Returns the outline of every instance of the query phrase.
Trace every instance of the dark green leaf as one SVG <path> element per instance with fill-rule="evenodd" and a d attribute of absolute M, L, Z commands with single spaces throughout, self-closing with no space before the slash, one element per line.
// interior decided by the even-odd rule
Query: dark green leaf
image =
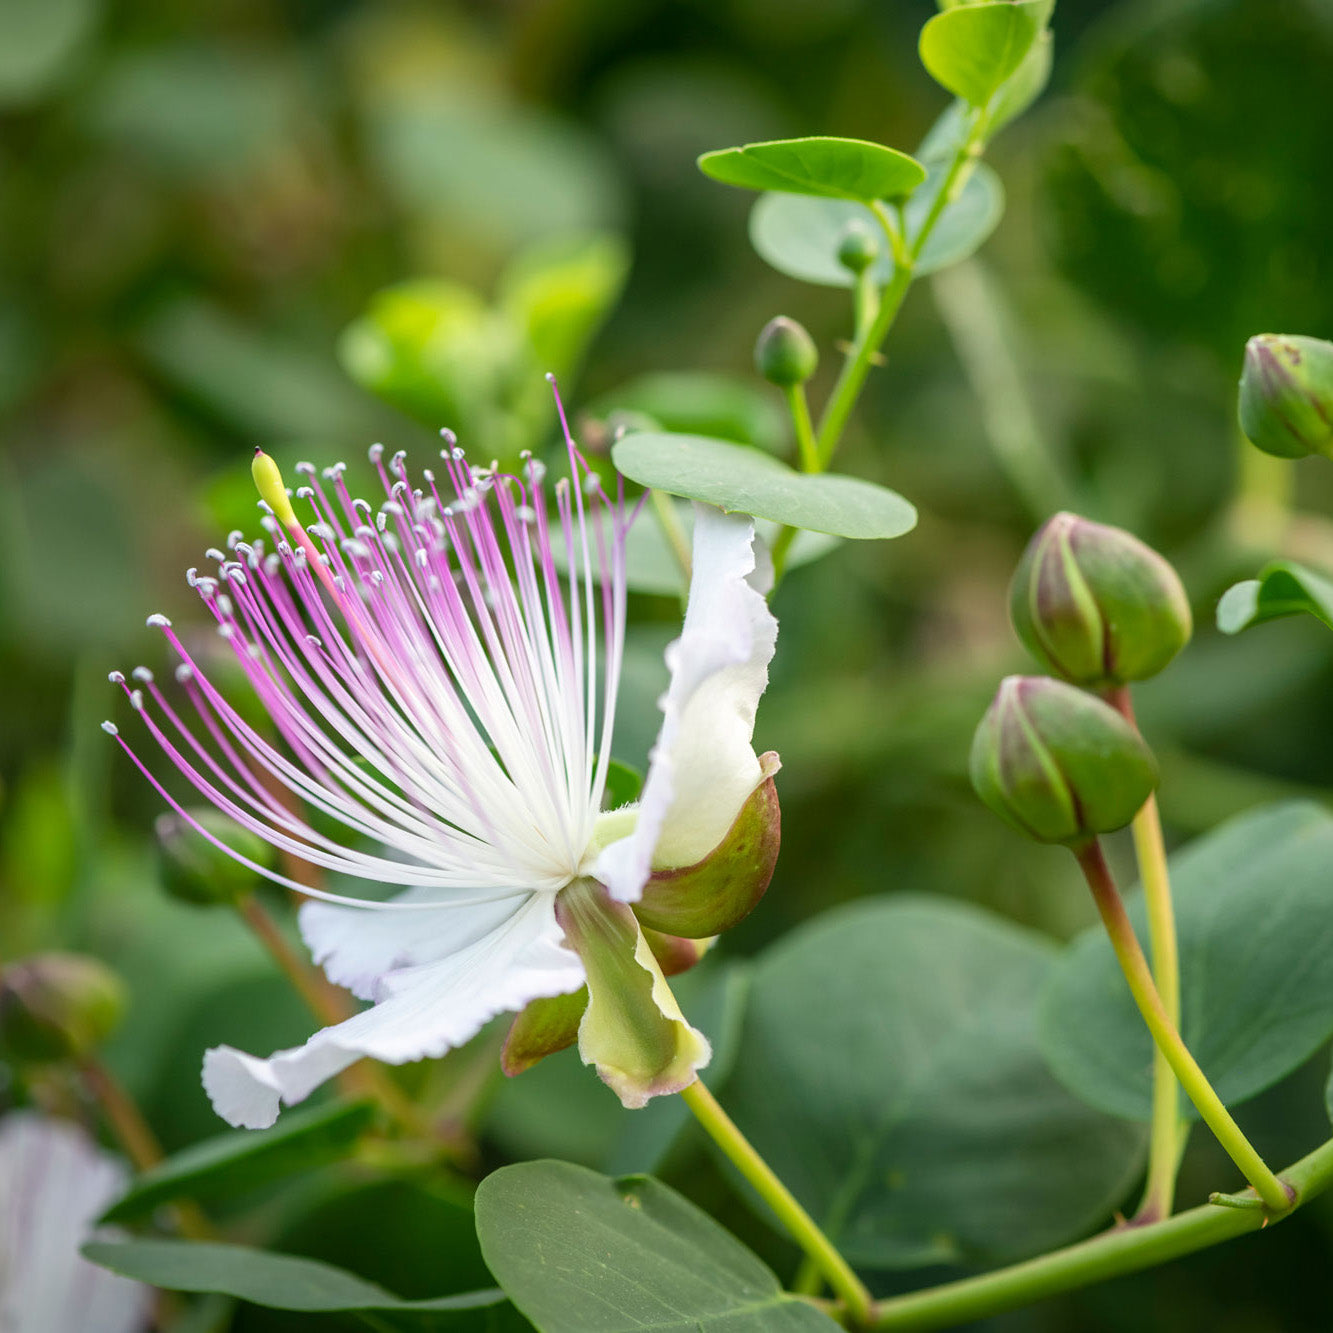
<path fill-rule="evenodd" d="M 825 1314 L 784 1294 L 772 1272 L 760 1260 L 692 1204 L 650 1177 L 613 1180 L 573 1164 L 547 1161 L 504 1167 L 483 1181 L 476 1198 L 477 1226 L 485 1260 L 515 1304 L 544 1333 L 639 1333 L 646 1330 L 741 1333 L 817 1333 L 838 1327 Z"/>
<path fill-rule="evenodd" d="M 925 178 L 925 169 L 908 155 L 872 142 L 825 136 L 755 143 L 706 153 L 698 159 L 699 168 L 707 175 L 723 183 L 749 189 L 865 201 L 900 199 L 911 193 Z"/>
<path fill-rule="evenodd" d="M 920 60 L 932 77 L 950 92 L 976 107 L 983 107 L 1023 63 L 1041 31 L 1050 8 L 1049 0 L 993 0 L 989 3 L 955 7 L 933 17 L 922 29 L 919 45 Z"/>
<path fill-rule="evenodd" d="M 645 432 L 627 436 L 613 447 L 613 460 L 622 474 L 643 485 L 718 506 L 728 512 L 741 512 L 796 527 L 848 538 L 867 539 L 900 537 L 916 524 L 916 509 L 897 493 L 863 480 L 832 474 L 806 475 L 757 450 L 701 436 Z"/>
<path fill-rule="evenodd" d="M 422 1317 L 424 1327 L 484 1331 L 504 1329 L 504 1295 L 495 1289 L 418 1301 L 402 1301 L 383 1288 L 328 1264 L 236 1245 L 154 1240 L 137 1240 L 123 1243 L 89 1242 L 82 1252 L 93 1262 L 132 1279 L 167 1290 L 224 1294 L 270 1308 L 311 1313 L 347 1312 Z"/>
<path fill-rule="evenodd" d="M 1247 580 L 1230 587 L 1219 601 L 1216 614 L 1218 628 L 1224 633 L 1235 634 L 1251 626 L 1282 617 L 1304 613 L 1312 614 L 1333 629 L 1333 582 L 1303 566 L 1291 561 L 1276 561 L 1265 567 L 1257 580 Z"/>
<path fill-rule="evenodd" d="M 749 219 L 750 239 L 756 251 L 769 265 L 798 280 L 829 286 L 852 287 L 856 279 L 837 259 L 838 246 L 849 223 L 857 220 L 879 232 L 874 218 L 863 205 L 851 201 L 804 198 L 792 195 L 766 194 L 756 202 Z M 1004 190 L 999 178 L 985 163 L 976 165 L 959 196 L 942 211 L 913 270 L 920 277 L 970 257 L 998 226 L 1004 210 Z M 904 208 L 908 240 L 915 240 L 944 181 L 944 168 L 933 166 L 929 177 Z M 885 245 L 872 271 L 880 285 L 890 282 L 895 267 Z"/>
<path fill-rule="evenodd" d="M 207 1201 L 233 1197 L 250 1189 L 344 1157 L 375 1118 L 375 1106 L 365 1102 L 317 1107 L 289 1114 L 270 1130 L 229 1132 L 188 1147 L 137 1177 L 126 1194 L 104 1213 L 103 1222 L 121 1222 L 141 1218 L 161 1204 L 179 1198 Z"/>
<path fill-rule="evenodd" d="M 1097 1114 L 1066 1093 L 1046 1070 L 1036 1039 L 1036 1005 L 1057 956 L 1051 943 L 971 906 L 945 900 L 898 896 L 851 906 L 818 919 L 761 956 L 752 983 L 740 1051 L 722 1100 L 758 1149 L 853 1262 L 888 1268 L 942 1262 L 994 1262 L 1057 1245 L 1107 1217 L 1138 1170 L 1143 1137 L 1139 1128 Z"/>
<path fill-rule="evenodd" d="M 1183 1037 L 1223 1100 L 1230 1105 L 1252 1097 L 1296 1068 L 1333 1034 L 1333 914 L 1328 911 L 1329 867 L 1333 862 L 1333 817 L 1316 805 L 1297 802 L 1275 806 L 1234 819 L 1170 859 L 1180 952 Z M 1052 1068 L 1065 1084 L 1092 1105 L 1121 1116 L 1147 1120 L 1151 1113 L 1152 1045 L 1102 929 L 1092 928 L 1069 947 L 1042 1001 L 1041 1044 Z M 1141 939 L 1146 941 L 1143 900 L 1135 893 L 1129 912 Z"/>

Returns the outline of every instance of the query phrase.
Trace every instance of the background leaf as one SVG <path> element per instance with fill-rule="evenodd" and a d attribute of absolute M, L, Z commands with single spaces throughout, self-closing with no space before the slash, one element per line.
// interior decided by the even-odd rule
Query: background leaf
<path fill-rule="evenodd" d="M 699 168 L 707 175 L 723 183 L 749 189 L 866 201 L 899 199 L 911 193 L 925 178 L 925 169 L 907 154 L 872 142 L 826 136 L 762 142 L 706 153 L 699 158 Z"/>
<path fill-rule="evenodd" d="M 165 1202 L 186 1197 L 200 1202 L 230 1198 L 253 1188 L 345 1157 L 358 1137 L 375 1121 L 376 1111 L 373 1103 L 353 1102 L 304 1109 L 285 1116 L 270 1130 L 229 1132 L 194 1144 L 136 1177 L 127 1192 L 102 1215 L 104 1223 L 139 1219 Z"/>
<path fill-rule="evenodd" d="M 1333 629 L 1333 582 L 1302 565 L 1289 561 L 1275 561 L 1266 566 L 1257 579 L 1244 581 L 1230 587 L 1218 602 L 1216 616 L 1218 628 L 1224 633 L 1235 634 L 1249 627 L 1286 616 L 1309 613 Z"/>
<path fill-rule="evenodd" d="M 760 1260 L 702 1212 L 663 1184 L 646 1177 L 608 1178 L 569 1163 L 537 1162 L 506 1167 L 483 1180 L 476 1199 L 478 1233 L 487 1263 L 516 1304 L 543 1333 L 636 1333 L 652 1329 L 728 1333 L 816 1333 L 838 1327 L 823 1313 L 783 1293 L 775 1276 Z"/>
<path fill-rule="evenodd" d="M 759 1150 L 853 1262 L 886 1268 L 944 1262 L 995 1262 L 1056 1245 L 1108 1216 L 1138 1170 L 1143 1136 L 1137 1128 L 1092 1112 L 1064 1091 L 1045 1069 L 1036 1038 L 1036 1003 L 1055 963 L 1051 943 L 975 908 L 943 900 L 903 896 L 849 906 L 806 925 L 762 955 L 756 967 L 738 1057 L 722 1101 Z"/>
<path fill-rule="evenodd" d="M 757 253 L 774 268 L 798 280 L 827 286 L 852 287 L 856 279 L 837 259 L 837 249 L 849 222 L 859 221 L 879 234 L 877 223 L 867 208 L 856 202 L 771 193 L 757 200 L 749 218 L 750 239 Z M 957 199 L 943 210 L 913 271 L 921 277 L 968 258 L 987 240 L 1003 216 L 1005 197 L 1000 177 L 982 162 L 973 169 Z M 926 183 L 911 197 L 904 210 L 908 239 L 915 238 L 943 182 L 943 168 L 933 167 Z M 872 271 L 881 286 L 891 281 L 895 266 L 885 247 Z"/>
<path fill-rule="evenodd" d="M 1333 1034 L 1333 914 L 1328 911 L 1329 866 L 1333 863 L 1333 816 L 1312 803 L 1292 802 L 1246 814 L 1199 839 L 1170 859 L 1181 964 L 1182 1036 L 1223 1100 L 1230 1105 L 1252 1097 L 1296 1068 Z M 1151 1113 L 1151 1042 L 1101 928 L 1093 927 L 1071 945 L 1050 982 L 1041 1010 L 1041 1046 L 1058 1078 L 1088 1103 L 1117 1115 L 1147 1120 Z M 1129 911 L 1141 940 L 1147 941 L 1142 898 L 1135 892 Z M 1182 1098 L 1182 1113 L 1196 1114 Z"/>
<path fill-rule="evenodd" d="M 236 1245 L 152 1240 L 121 1242 L 89 1242 L 82 1252 L 93 1262 L 125 1276 L 166 1290 L 225 1294 L 269 1308 L 308 1313 L 352 1312 L 422 1317 L 415 1327 L 465 1330 L 485 1333 L 523 1326 L 504 1317 L 504 1295 L 496 1289 L 419 1301 L 401 1301 L 379 1286 L 329 1264 Z"/>
<path fill-rule="evenodd" d="M 643 432 L 627 436 L 613 447 L 614 464 L 626 476 L 642 485 L 716 505 L 728 512 L 741 512 L 800 528 L 847 538 L 869 539 L 899 537 L 916 525 L 916 510 L 907 500 L 886 488 L 859 479 L 832 474 L 803 475 L 761 451 L 701 436 Z"/>

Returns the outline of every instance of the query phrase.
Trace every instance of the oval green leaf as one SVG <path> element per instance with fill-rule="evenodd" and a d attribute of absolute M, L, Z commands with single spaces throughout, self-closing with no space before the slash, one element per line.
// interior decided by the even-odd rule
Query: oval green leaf
<path fill-rule="evenodd" d="M 613 448 L 613 462 L 626 477 L 642 485 L 717 506 L 727 512 L 740 512 L 798 528 L 853 539 L 885 539 L 901 536 L 916 526 L 916 509 L 897 493 L 864 480 L 833 474 L 804 475 L 759 450 L 702 436 L 646 432 L 623 437 Z"/>
<path fill-rule="evenodd" d="M 925 168 L 906 153 L 867 141 L 826 136 L 811 137 L 755 143 L 706 153 L 697 160 L 700 170 L 717 181 L 742 188 L 863 201 L 905 198 L 925 179 Z"/>
<path fill-rule="evenodd" d="M 1333 582 L 1302 565 L 1289 561 L 1276 561 L 1266 566 L 1256 580 L 1247 580 L 1230 587 L 1219 601 L 1216 613 L 1217 626 L 1223 633 L 1235 634 L 1254 625 L 1291 615 L 1311 614 L 1333 629 Z"/>
<path fill-rule="evenodd" d="M 976 107 L 984 107 L 999 89 L 1020 68 L 1041 33 L 1050 10 L 1049 0 L 990 0 L 986 3 L 957 6 L 938 14 L 924 25 L 919 42 L 920 59 L 928 72 L 945 89 Z"/>
<path fill-rule="evenodd" d="M 570 1163 L 547 1161 L 507 1166 L 484 1179 L 476 1195 L 477 1228 L 485 1260 L 515 1304 L 544 1333 L 646 1333 L 650 1330 L 695 1330 L 702 1333 L 825 1333 L 838 1327 L 827 1315 L 783 1292 L 774 1274 L 752 1253 L 696 1207 L 654 1179 L 638 1176 L 614 1180 Z"/>
<path fill-rule="evenodd" d="M 1299 1066 L 1333 1035 L 1333 915 L 1328 910 L 1328 866 L 1333 863 L 1333 816 L 1313 804 L 1295 801 L 1244 815 L 1201 838 L 1170 860 L 1181 966 L 1182 1035 L 1224 1102 L 1232 1105 L 1254 1096 Z M 1111 1114 L 1147 1121 L 1151 1115 L 1152 1045 L 1102 930 L 1097 926 L 1070 944 L 1042 1002 L 1041 1045 L 1055 1074 L 1079 1097 Z M 1141 894 L 1130 902 L 1130 916 L 1146 948 L 1145 919 Z M 1182 1113 L 1193 1116 L 1193 1107 L 1182 1099 Z"/>
<path fill-rule="evenodd" d="M 156 1240 L 138 1240 L 127 1242 L 89 1242 L 82 1252 L 92 1262 L 131 1279 L 166 1290 L 226 1295 L 268 1308 L 309 1313 L 347 1312 L 366 1315 L 421 1316 L 429 1328 L 495 1333 L 524 1328 L 501 1291 L 493 1289 L 425 1300 L 403 1301 L 380 1286 L 326 1263 L 236 1245 Z"/>
<path fill-rule="evenodd" d="M 804 198 L 770 192 L 759 199 L 750 213 L 750 241 L 759 255 L 775 269 L 798 280 L 826 286 L 852 287 L 856 279 L 837 259 L 837 249 L 849 222 L 858 221 L 878 231 L 876 220 L 863 205 L 851 201 Z M 915 274 L 923 276 L 969 258 L 991 235 L 1004 213 L 1005 195 L 999 176 L 985 164 L 977 164 L 956 200 L 942 211 L 916 263 Z M 926 183 L 912 197 L 904 209 L 908 240 L 916 237 L 944 180 L 944 168 L 933 167 Z M 895 267 L 886 247 L 873 267 L 874 280 L 882 286 L 891 281 Z"/>
<path fill-rule="evenodd" d="M 940 1262 L 999 1262 L 1061 1243 L 1107 1217 L 1131 1184 L 1141 1159 L 1143 1131 L 1093 1111 L 1068 1094 L 1046 1070 L 1037 1042 L 1035 1006 L 1058 956 L 1052 943 L 969 905 L 904 895 L 857 904 L 818 918 L 760 956 L 752 984 L 737 1061 L 722 1099 L 745 1133 L 850 1260 L 876 1267 L 907 1267 Z"/>
<path fill-rule="evenodd" d="M 101 1217 L 103 1222 L 122 1222 L 140 1219 L 162 1204 L 182 1197 L 204 1202 L 230 1198 L 271 1181 L 277 1181 L 345 1157 L 358 1137 L 374 1122 L 376 1111 L 371 1103 L 359 1102 L 315 1107 L 285 1116 L 272 1130 L 227 1132 L 186 1148 L 136 1177 L 127 1192 Z"/>

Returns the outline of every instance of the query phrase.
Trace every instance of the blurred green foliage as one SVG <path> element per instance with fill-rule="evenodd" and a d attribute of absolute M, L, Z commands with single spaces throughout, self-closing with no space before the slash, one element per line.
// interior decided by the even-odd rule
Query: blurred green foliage
<path fill-rule="evenodd" d="M 160 890 L 150 834 L 158 803 L 96 726 L 119 706 L 104 673 L 159 653 L 142 620 L 152 610 L 200 623 L 182 573 L 232 526 L 254 524 L 248 458 L 257 443 L 287 461 L 358 459 L 376 438 L 424 463 L 442 425 L 487 459 L 548 439 L 553 421 L 541 370 L 559 371 L 592 453 L 604 452 L 614 408 L 648 413 L 661 425 L 789 449 L 779 405 L 749 366 L 755 332 L 776 312 L 800 318 L 821 345 L 820 392 L 851 329 L 845 292 L 797 285 L 749 250 L 746 196 L 700 177 L 694 156 L 727 144 L 824 131 L 913 146 L 937 118 L 942 96 L 916 63 L 915 36 L 934 5 L 853 0 L 562 0 L 388 5 L 366 0 L 222 0 L 186 8 L 149 0 L 8 0 L 0 25 L 0 961 L 50 947 L 88 949 L 131 978 L 130 1014 L 108 1055 L 172 1149 L 219 1131 L 195 1076 L 204 1046 L 221 1040 L 262 1051 L 302 1039 L 311 1022 L 234 915 L 172 902 Z M 1277 555 L 1333 568 L 1333 487 L 1315 459 L 1289 467 L 1242 453 L 1233 420 L 1243 339 L 1262 330 L 1333 334 L 1327 96 L 1333 76 L 1333 17 L 1325 0 L 1081 0 L 1059 10 L 1053 86 L 991 153 L 1009 204 L 975 271 L 1031 422 L 1080 511 L 1127 526 L 1174 558 L 1203 631 L 1172 669 L 1140 691 L 1140 718 L 1164 765 L 1163 812 L 1177 839 L 1275 795 L 1323 795 L 1332 780 L 1333 642 L 1304 617 L 1224 641 L 1209 628 L 1219 593 Z M 918 530 L 892 545 L 849 543 L 789 577 L 777 598 L 781 640 L 757 740 L 783 754 L 784 856 L 763 906 L 721 948 L 742 956 L 837 903 L 905 889 L 964 898 L 1063 938 L 1091 919 L 1065 858 L 1015 839 L 969 792 L 966 744 L 1000 673 L 1029 668 L 1005 621 L 1005 582 L 1040 513 L 995 450 L 1014 409 L 954 337 L 946 288 L 921 283 L 872 379 L 838 469 L 900 490 L 922 513 Z M 1141 1333 L 1178 1328 L 1325 1330 L 1331 1209 L 1323 1205 L 1282 1226 L 1282 1246 L 1253 1241 L 993 1321 L 1005 1333 Z M 394 1220 L 434 1228 L 454 1197 L 398 1183 L 393 1163 L 315 1171 L 263 1204 L 260 1239 L 351 1268 L 408 1296 L 485 1283 L 469 1239 L 450 1274 Z M 626 1148 L 627 1116 L 574 1060 L 561 1057 L 485 1101 L 477 1125 L 482 1165 L 557 1152 L 618 1172 L 652 1165 L 665 1136 Z M 676 600 L 643 594 L 628 646 L 621 758 L 643 763 Z M 674 1145 L 662 1171 L 789 1277 L 794 1256 L 743 1209 L 689 1134 Z M 1246 1109 L 1264 1151 L 1285 1162 L 1313 1143 L 1323 1067 L 1297 1075 Z M 466 1084 L 467 1054 L 402 1076 L 409 1088 Z M 1202 1143 L 1186 1166 L 1182 1201 L 1196 1202 L 1218 1165 Z M 384 380 L 385 342 L 419 356 L 420 378 Z M 297 1327 L 245 1308 L 234 1328 Z M 886 1292 L 931 1275 L 886 1275 Z"/>

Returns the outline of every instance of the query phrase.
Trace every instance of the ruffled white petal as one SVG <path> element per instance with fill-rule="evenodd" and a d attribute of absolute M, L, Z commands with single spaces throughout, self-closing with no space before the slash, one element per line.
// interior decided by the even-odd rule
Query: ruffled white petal
<path fill-rule="evenodd" d="M 506 922 L 527 901 L 524 896 L 461 907 L 444 905 L 436 912 L 424 911 L 408 913 L 372 912 L 314 902 L 303 904 L 298 917 L 301 933 L 314 958 L 332 982 L 346 988 L 363 1000 L 377 1001 L 382 998 L 380 982 L 388 973 L 440 961 L 476 942 Z M 424 903 L 440 898 L 440 890 L 416 887 L 394 897 L 397 903 Z"/>
<path fill-rule="evenodd" d="M 777 626 L 763 594 L 771 583 L 771 566 L 755 538 L 753 520 L 696 503 L 693 549 L 693 575 L 682 634 L 666 651 L 671 683 L 662 699 L 663 722 L 652 754 L 633 833 L 601 851 L 591 871 L 619 901 L 636 902 L 652 869 L 694 864 L 717 846 L 763 775 L 752 744 L 755 715 L 775 646 Z"/>
<path fill-rule="evenodd" d="M 148 1327 L 152 1290 L 88 1263 L 78 1251 L 91 1236 L 93 1222 L 125 1188 L 128 1174 L 115 1159 L 100 1151 L 78 1127 L 29 1112 L 15 1112 L 0 1122 L 0 1328 L 6 1333 L 133 1333 Z"/>
<path fill-rule="evenodd" d="M 477 909 L 451 909 L 438 928 L 440 938 L 448 941 L 450 951 L 441 957 L 437 939 L 428 942 L 429 961 L 387 972 L 373 985 L 379 1003 L 342 1023 L 318 1032 L 304 1045 L 261 1059 L 224 1046 L 208 1051 L 204 1064 L 204 1085 L 216 1111 L 233 1126 L 261 1129 L 275 1123 L 280 1105 L 300 1103 L 316 1087 L 366 1055 L 392 1065 L 439 1057 L 467 1041 L 497 1013 L 520 1010 L 533 999 L 571 992 L 583 984 L 586 975 L 578 956 L 563 945 L 563 933 L 555 918 L 553 894 L 540 893 L 511 905 L 507 916 L 478 937 Z M 359 958 L 343 942 L 333 948 L 348 976 L 369 963 L 381 940 Z M 410 913 L 415 921 L 429 914 Z"/>

